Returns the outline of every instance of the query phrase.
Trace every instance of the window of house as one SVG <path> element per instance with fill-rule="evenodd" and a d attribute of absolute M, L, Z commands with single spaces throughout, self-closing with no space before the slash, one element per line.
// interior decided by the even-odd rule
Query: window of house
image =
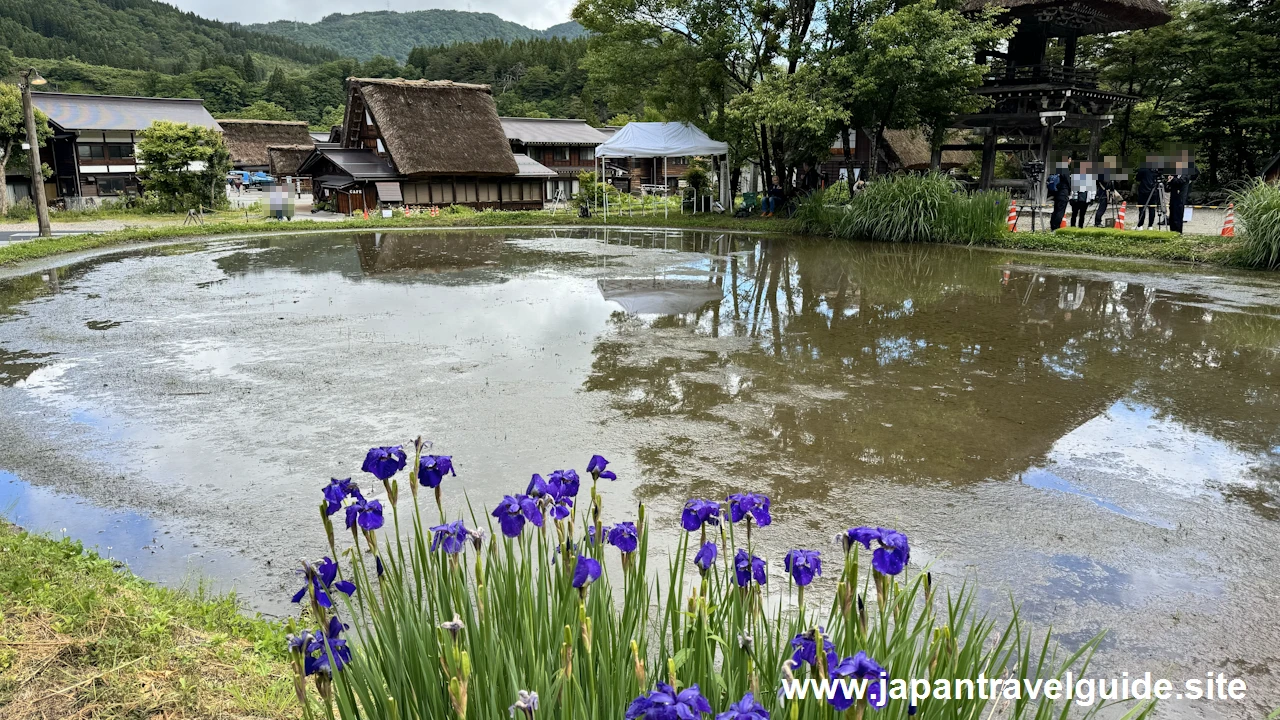
<path fill-rule="evenodd" d="M 590 147 L 585 147 L 579 149 L 579 157 L 581 161 L 586 162 L 595 160 L 594 148 Z"/>
<path fill-rule="evenodd" d="M 78 156 L 82 161 L 87 160 L 101 160 L 105 159 L 105 152 L 106 146 L 99 144 L 77 144 L 77 152 Z"/>
<path fill-rule="evenodd" d="M 565 147 L 553 148 L 553 159 L 557 161 L 569 161 L 569 148 Z"/>
<path fill-rule="evenodd" d="M 107 147 L 108 156 L 110 159 L 131 160 L 134 158 L 134 146 L 131 144 L 109 144 Z"/>
<path fill-rule="evenodd" d="M 117 195 L 125 193 L 128 190 L 130 185 L 128 176 L 97 176 L 97 187 L 99 195 Z"/>

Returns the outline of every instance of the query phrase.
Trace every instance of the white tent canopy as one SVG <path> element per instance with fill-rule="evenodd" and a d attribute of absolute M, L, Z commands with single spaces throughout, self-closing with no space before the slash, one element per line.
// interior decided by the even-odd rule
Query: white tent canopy
<path fill-rule="evenodd" d="M 728 153 L 727 143 L 712 140 L 702 131 L 689 123 L 661 122 L 631 122 L 620 129 L 609 139 L 596 147 L 596 156 L 604 158 L 622 158 L 626 157 L 643 158 L 698 156 L 720 156 Z"/>
<path fill-rule="evenodd" d="M 720 186 L 720 203 L 722 208 L 731 209 L 732 197 L 728 187 L 728 144 L 713 140 L 705 133 L 689 123 L 663 122 L 631 122 L 621 128 L 607 140 L 596 147 L 595 154 L 600 167 L 597 177 L 604 178 L 604 164 L 607 158 L 663 158 L 663 177 L 666 178 L 666 162 L 669 157 L 711 156 L 722 156 Z M 608 199 L 606 194 L 604 198 L 604 216 L 607 223 L 608 217 Z M 695 198 L 695 212 L 698 203 Z"/>

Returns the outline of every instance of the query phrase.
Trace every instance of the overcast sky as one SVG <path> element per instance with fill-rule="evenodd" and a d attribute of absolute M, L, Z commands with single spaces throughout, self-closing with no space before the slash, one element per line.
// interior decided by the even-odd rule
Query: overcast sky
<path fill-rule="evenodd" d="M 541 0 L 535 3 L 524 0 L 374 0 L 366 4 L 343 2 L 339 0 L 165 0 L 176 6 L 205 17 L 223 21 L 250 24 L 282 19 L 306 22 L 314 22 L 329 14 L 337 12 L 352 13 L 367 10 L 382 10 L 409 11 L 435 8 L 489 12 L 505 19 L 538 29 L 542 29 L 568 20 L 575 0 Z"/>

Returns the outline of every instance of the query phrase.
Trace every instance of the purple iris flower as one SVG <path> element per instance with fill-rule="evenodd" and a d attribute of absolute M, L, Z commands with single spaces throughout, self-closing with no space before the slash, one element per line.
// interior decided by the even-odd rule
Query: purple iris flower
<path fill-rule="evenodd" d="M 883 667 L 871 658 L 863 651 L 859 651 L 855 656 L 845 658 L 837 663 L 833 656 L 829 666 L 831 679 L 839 679 L 843 678 L 866 682 L 865 697 L 873 708 L 880 709 L 886 704 L 887 698 L 882 694 L 881 680 L 882 676 L 887 676 Z M 827 701 L 840 712 L 846 710 L 854 704 L 856 698 L 850 696 L 841 690 L 837 690 L 834 696 Z"/>
<path fill-rule="evenodd" d="M 335 581 L 339 567 L 332 559 L 326 556 L 314 565 L 314 576 L 310 584 L 314 586 L 316 603 L 325 608 L 332 608 L 332 601 L 327 591 L 334 590 L 342 592 L 349 596 L 353 595 L 357 588 L 353 583 L 343 580 Z M 292 598 L 292 603 L 300 603 L 306 593 L 308 585 L 302 587 Z"/>
<path fill-rule="evenodd" d="M 558 520 L 563 520 L 569 516 L 574 503 L 574 499 L 569 497 L 563 497 L 555 500 L 550 506 L 549 511 L 553 519 Z"/>
<path fill-rule="evenodd" d="M 791 640 L 791 644 L 794 649 L 791 662 L 798 664 L 805 661 L 816 668 L 818 661 L 818 642 L 820 638 L 822 645 L 822 651 L 829 666 L 837 661 L 834 644 L 828 638 L 823 627 L 819 627 L 797 635 Z"/>
<path fill-rule="evenodd" d="M 378 500 L 366 501 L 360 497 L 356 502 L 346 507 L 346 513 L 345 524 L 347 529 L 352 529 L 357 522 L 361 530 L 370 531 L 381 528 L 384 523 L 382 504 Z"/>
<path fill-rule="evenodd" d="M 706 542 L 699 550 L 694 558 L 695 565 L 699 567 L 702 572 L 707 572 L 714 564 L 717 557 L 718 550 L 715 542 Z"/>
<path fill-rule="evenodd" d="M 696 720 L 700 715 L 712 713 L 710 703 L 703 697 L 697 683 L 678 693 L 669 684 L 658 682 L 655 689 L 634 699 L 625 712 L 625 720 Z"/>
<path fill-rule="evenodd" d="M 715 720 L 770 720 L 770 714 L 763 706 L 756 702 L 752 693 L 748 692 L 736 703 L 731 704 L 726 711 L 717 715 Z"/>
<path fill-rule="evenodd" d="M 407 460 L 407 455 L 401 446 L 373 447 L 368 452 L 362 466 L 363 471 L 371 473 L 380 480 L 385 481 L 389 479 L 405 467 Z"/>
<path fill-rule="evenodd" d="M 447 554 L 455 554 L 464 550 L 469 537 L 469 531 L 461 520 L 431 527 L 430 531 L 434 534 L 430 548 L 432 552 L 442 547 Z"/>
<path fill-rule="evenodd" d="M 744 549 L 739 549 L 735 555 L 735 566 L 736 580 L 739 587 L 748 587 L 753 576 L 758 585 L 765 585 L 767 581 L 765 562 L 757 556 L 749 555 Z"/>
<path fill-rule="evenodd" d="M 606 470 L 609 461 L 597 454 L 592 456 L 585 471 L 596 479 L 603 478 L 613 481 L 617 479 L 614 472 Z"/>
<path fill-rule="evenodd" d="M 526 490 L 527 495 L 534 498 L 539 498 L 553 495 L 552 489 L 548 482 L 539 474 L 534 473 L 531 478 Z"/>
<path fill-rule="evenodd" d="M 685 504 L 681 517 L 682 528 L 691 532 L 699 530 L 705 524 L 718 525 L 720 520 L 721 507 L 718 502 L 702 499 L 691 499 Z"/>
<path fill-rule="evenodd" d="M 380 556 L 375 555 L 376 571 L 377 577 L 381 577 L 384 572 L 384 567 L 382 562 Z"/>
<path fill-rule="evenodd" d="M 557 470 L 550 473 L 548 480 L 548 484 L 552 489 L 551 493 L 558 498 L 567 497 L 576 497 L 579 491 L 580 481 L 579 477 L 575 470 Z"/>
<path fill-rule="evenodd" d="M 500 526 L 504 535 L 510 538 L 519 537 L 526 521 L 537 527 L 543 527 L 543 515 L 535 500 L 527 495 L 521 495 L 513 496 L 507 495 L 490 514 L 499 520 Z"/>
<path fill-rule="evenodd" d="M 750 493 L 739 493 L 728 496 L 731 523 L 737 523 L 749 514 L 755 520 L 757 525 L 762 527 L 771 524 L 770 506 L 771 502 L 767 496 Z"/>
<path fill-rule="evenodd" d="M 340 509 L 344 500 L 349 496 L 359 499 L 363 499 L 358 487 L 354 485 L 351 478 L 340 480 L 333 477 L 329 484 L 322 489 L 323 495 L 328 504 L 326 510 L 326 514 L 331 516 Z"/>
<path fill-rule="evenodd" d="M 587 544 L 591 545 L 595 545 L 595 540 L 596 530 L 595 525 L 588 525 L 587 530 Z M 602 535 L 603 533 L 604 528 L 602 528 Z"/>
<path fill-rule="evenodd" d="M 330 620 L 328 630 L 315 633 L 311 643 L 307 648 L 307 656 L 304 662 L 304 675 L 319 673 L 331 676 L 333 671 L 340 671 L 347 664 L 351 662 L 351 651 L 345 639 L 340 638 L 340 633 L 345 627 L 337 617 L 333 616 Z M 329 664 L 331 655 L 333 664 Z"/>
<path fill-rule="evenodd" d="M 869 550 L 872 540 L 877 541 L 879 545 L 873 553 L 872 564 L 876 571 L 886 575 L 898 575 L 909 562 L 910 549 L 907 537 L 899 531 L 879 527 L 873 528 L 864 526 L 845 531 L 846 545 L 851 547 L 854 542 L 860 543 Z"/>
<path fill-rule="evenodd" d="M 445 475 L 456 476 L 452 464 L 451 456 L 424 455 L 419 458 L 418 479 L 420 484 L 429 488 L 437 488 L 441 483 Z"/>
<path fill-rule="evenodd" d="M 803 587 L 808 585 L 813 581 L 814 577 L 822 574 L 820 555 L 819 551 L 813 550 L 795 549 L 788 552 L 784 559 L 784 567 L 791 575 L 797 585 Z"/>
<path fill-rule="evenodd" d="M 601 567 L 598 561 L 590 557 L 579 555 L 575 567 L 572 583 L 573 587 L 581 589 L 586 587 L 601 577 Z"/>
<path fill-rule="evenodd" d="M 616 547 L 624 554 L 635 552 L 638 546 L 638 538 L 637 529 L 634 522 L 620 522 L 608 529 L 607 542 Z"/>

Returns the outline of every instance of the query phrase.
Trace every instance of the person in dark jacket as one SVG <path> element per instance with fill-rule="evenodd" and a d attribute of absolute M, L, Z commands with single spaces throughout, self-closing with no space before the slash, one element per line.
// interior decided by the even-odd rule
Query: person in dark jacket
<path fill-rule="evenodd" d="M 1145 220 L 1148 228 L 1154 226 L 1156 218 L 1156 207 L 1159 203 L 1159 195 L 1156 191 L 1157 184 L 1160 180 L 1159 171 L 1160 160 L 1155 156 L 1148 156 L 1136 174 L 1137 193 L 1135 201 L 1139 208 L 1138 222 L 1134 229 L 1141 229 Z"/>
<path fill-rule="evenodd" d="M 1060 227 L 1064 218 L 1070 195 L 1071 186 L 1070 163 L 1068 158 L 1064 157 L 1056 166 L 1055 173 L 1047 178 L 1048 197 L 1053 203 L 1053 209 L 1050 220 L 1050 227 L 1051 231 L 1057 231 Z M 1056 176 L 1056 188 L 1054 179 Z"/>
<path fill-rule="evenodd" d="M 1184 214 L 1188 187 L 1190 183 L 1188 167 L 1185 162 L 1180 161 L 1175 164 L 1174 175 L 1168 177 L 1166 182 L 1169 194 L 1169 229 L 1178 233 L 1183 233 Z"/>
<path fill-rule="evenodd" d="M 762 206 L 763 212 L 761 217 L 769 217 L 774 215 L 781 206 L 784 195 L 783 190 L 778 179 L 773 177 Z"/>
<path fill-rule="evenodd" d="M 1108 156 L 1104 161 L 1096 180 L 1096 186 L 1097 208 L 1095 213 L 1094 222 L 1094 227 L 1102 227 L 1103 218 L 1115 189 L 1115 177 L 1116 162 L 1114 157 Z"/>

